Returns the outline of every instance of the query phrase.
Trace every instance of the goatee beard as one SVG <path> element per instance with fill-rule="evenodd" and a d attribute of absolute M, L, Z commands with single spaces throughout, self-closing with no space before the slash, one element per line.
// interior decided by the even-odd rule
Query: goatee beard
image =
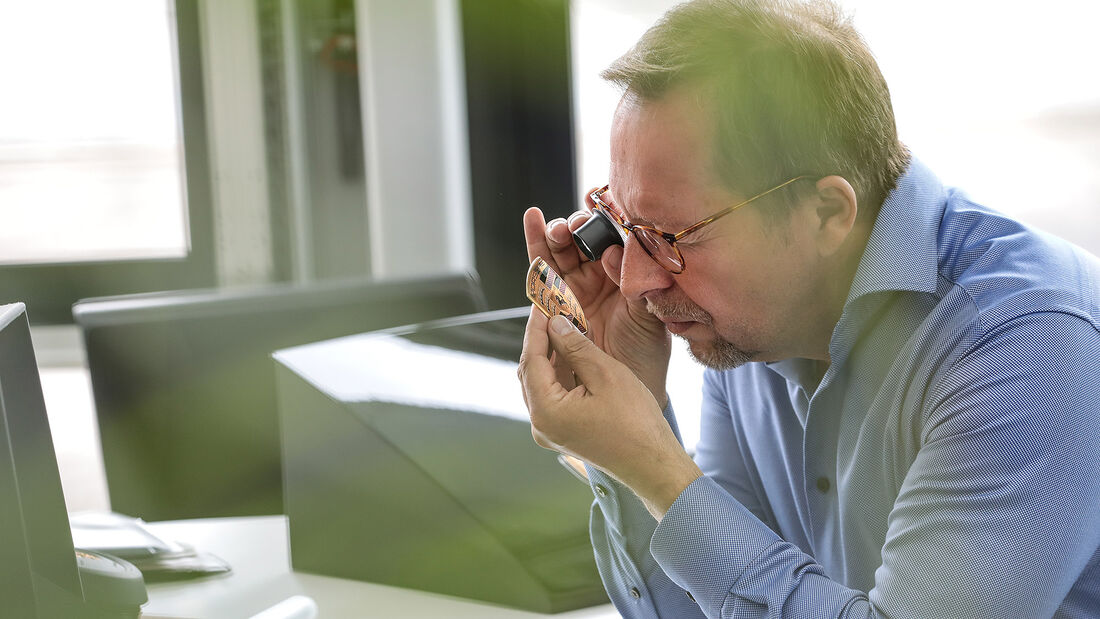
<path fill-rule="evenodd" d="M 684 338 L 688 342 L 690 356 L 703 365 L 714 370 L 727 370 L 736 368 L 752 360 L 754 353 L 743 350 L 719 336 L 713 326 L 714 322 L 711 315 L 694 304 L 686 301 L 666 301 L 656 302 L 646 298 L 647 310 L 658 318 L 697 322 L 709 328 L 716 335 L 708 341 L 694 341 Z"/>
<path fill-rule="evenodd" d="M 723 338 L 717 336 L 708 342 L 700 343 L 688 341 L 689 345 L 688 350 L 691 357 L 698 362 L 707 367 L 716 370 L 728 370 L 736 368 L 752 360 L 753 354 L 744 351 Z"/>

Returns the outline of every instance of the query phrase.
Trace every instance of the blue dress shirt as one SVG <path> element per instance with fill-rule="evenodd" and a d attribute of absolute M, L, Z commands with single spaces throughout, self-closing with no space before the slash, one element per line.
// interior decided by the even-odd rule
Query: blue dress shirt
<path fill-rule="evenodd" d="M 588 470 L 595 495 L 590 532 L 599 568 L 610 597 L 624 617 L 822 617 L 961 618 L 1100 617 L 1100 262 L 1088 253 L 968 200 L 963 193 L 944 187 L 925 167 L 915 161 L 880 211 L 830 343 L 831 364 L 799 359 L 706 372 L 697 461 L 705 474 L 686 488 L 658 525 L 632 493 L 598 470 Z M 665 417 L 677 430 L 670 406 Z"/>

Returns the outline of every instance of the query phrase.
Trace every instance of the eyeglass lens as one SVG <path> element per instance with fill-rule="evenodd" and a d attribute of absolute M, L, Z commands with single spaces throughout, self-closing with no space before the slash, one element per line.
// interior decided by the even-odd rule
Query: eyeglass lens
<path fill-rule="evenodd" d="M 636 239 L 640 241 L 647 253 L 659 264 L 664 268 L 674 273 L 680 273 L 684 267 L 683 260 L 678 250 L 672 245 L 656 230 L 642 226 L 632 225 L 631 230 Z M 615 223 L 624 228 L 628 227 L 623 218 L 619 213 L 611 200 L 611 196 L 606 192 L 599 198 L 608 207 L 603 209 Z"/>
<path fill-rule="evenodd" d="M 677 249 L 662 236 L 655 231 L 644 227 L 635 227 L 633 232 L 635 236 L 641 243 L 651 257 L 663 267 L 670 271 L 677 273 L 683 270 L 683 261 Z"/>
<path fill-rule="evenodd" d="M 684 267 L 683 260 L 678 250 L 657 231 L 642 225 L 628 225 L 616 208 L 607 190 L 603 195 L 599 196 L 608 216 L 623 229 L 629 229 L 649 255 L 658 264 L 674 273 L 681 273 Z"/>

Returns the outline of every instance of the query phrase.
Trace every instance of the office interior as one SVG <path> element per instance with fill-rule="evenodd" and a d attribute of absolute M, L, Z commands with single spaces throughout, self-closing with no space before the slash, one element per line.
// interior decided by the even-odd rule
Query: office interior
<path fill-rule="evenodd" d="M 0 3 L 0 160 L 0 303 L 26 303 L 67 508 L 70 513 L 116 509 L 112 479 L 93 384 L 95 358 L 87 347 L 102 306 L 89 307 L 85 325 L 74 317 L 74 304 L 107 297 L 172 300 L 210 312 L 239 312 L 243 302 L 300 304 L 323 297 L 352 310 L 360 302 L 380 315 L 338 319 L 380 330 L 450 316 L 523 307 L 527 259 L 520 219 L 526 207 L 537 204 L 550 219 L 581 209 L 583 191 L 606 183 L 610 121 L 620 94 L 597 76 L 674 2 L 663 0 L 120 0 L 97 2 Z M 892 91 L 901 139 L 948 184 L 964 188 L 972 197 L 1100 254 L 1100 82 L 1091 78 L 1100 43 L 1090 30 L 1100 12 L 1091 2 L 1053 0 L 1038 12 L 1019 3 L 928 1 L 918 5 L 842 0 L 876 55 Z M 669 388 L 688 449 L 697 441 L 702 370 L 677 341 Z M 280 502 L 219 508 L 216 500 L 200 507 L 212 516 L 280 514 Z M 105 335 L 141 355 L 158 356 L 145 335 Z M 136 516 L 160 521 L 208 515 L 151 508 Z M 389 306 L 379 307 L 355 292 L 374 287 Z M 124 465 L 155 470 L 157 454 Z M 190 361 L 176 350 L 176 371 Z"/>

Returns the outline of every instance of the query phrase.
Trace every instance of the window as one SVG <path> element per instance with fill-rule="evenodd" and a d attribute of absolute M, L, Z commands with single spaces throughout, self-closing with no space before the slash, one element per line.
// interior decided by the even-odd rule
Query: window
<path fill-rule="evenodd" d="M 0 75 L 7 94 L 0 102 L 0 302 L 24 301 L 35 323 L 71 322 L 70 305 L 81 297 L 210 285 L 214 280 L 197 7 L 195 0 L 116 0 L 88 3 L 76 0 L 0 4 Z"/>
<path fill-rule="evenodd" d="M 166 1 L 118 0 L 108 3 L 88 3 L 77 0 L 45 2 L 9 4 L 0 23 L 0 70 L 7 92 L 26 95 L 0 98 L 0 222 L 0 263 L 63 262 L 155 257 L 184 257 L 188 248 L 182 187 L 170 16 Z"/>

